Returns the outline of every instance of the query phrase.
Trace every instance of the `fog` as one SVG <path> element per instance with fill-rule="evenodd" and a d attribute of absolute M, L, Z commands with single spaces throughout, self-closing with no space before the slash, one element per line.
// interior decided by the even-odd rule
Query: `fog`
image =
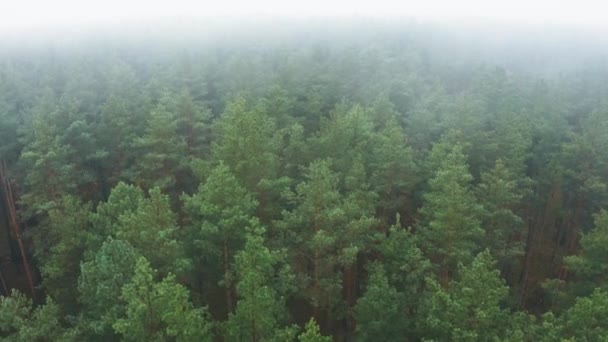
<path fill-rule="evenodd" d="M 468 0 L 456 1 L 443 0 L 409 1 L 379 0 L 375 1 L 349 0 L 337 0 L 331 1 L 315 0 L 295 2 L 291 1 L 271 0 L 250 1 L 244 0 L 206 1 L 187 0 L 159 1 L 133 0 L 129 1 L 113 0 L 97 0 L 89 1 L 67 0 L 46 1 L 40 0 L 24 0 L 20 1 L 2 1 L 0 8 L 0 31 L 4 33 L 11 32 L 42 32 L 49 29 L 65 28 L 78 30 L 85 28 L 122 25 L 145 24 L 168 19 L 203 21 L 212 18 L 227 17 L 343 17 L 410 18 L 457 22 L 464 24 L 481 19 L 486 21 L 513 25 L 540 26 L 562 26 L 581 29 L 606 30 L 608 26 L 605 15 L 608 6 L 604 1 L 588 0 L 579 1 L 523 0 L 501 1 Z"/>
<path fill-rule="evenodd" d="M 600 1 L 562 1 L 540 0 L 489 1 L 475 0 L 451 1 L 442 0 L 404 1 L 379 0 L 375 1 L 347 0 L 294 2 L 275 0 L 248 1 L 244 0 L 208 1 L 181 0 L 169 1 L 121 0 L 91 1 L 63 0 L 52 1 L 21 0 L 0 3 L 0 55 L 13 55 L 16 59 L 52 55 L 71 54 L 75 51 L 90 53 L 100 52 L 103 48 L 120 46 L 131 50 L 157 48 L 154 52 L 204 49 L 221 46 L 245 49 L 249 46 L 271 48 L 281 44 L 314 44 L 351 43 L 367 48 L 379 39 L 408 40 L 428 49 L 430 59 L 448 60 L 451 64 L 461 60 L 475 61 L 528 71 L 541 75 L 569 70 L 605 60 L 608 53 L 608 21 L 604 20 L 608 5 Z"/>

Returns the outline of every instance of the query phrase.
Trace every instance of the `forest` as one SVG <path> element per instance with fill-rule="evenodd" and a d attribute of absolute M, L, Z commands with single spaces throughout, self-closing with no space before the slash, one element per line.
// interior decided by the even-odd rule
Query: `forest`
<path fill-rule="evenodd" d="M 279 29 L 273 25 L 252 33 L 250 22 L 240 30 L 216 30 L 208 34 L 168 32 L 161 37 L 131 34 L 21 43 L 6 39 L 0 48 L 0 341 L 25 341 L 608 341 L 608 52 L 583 41 L 520 36 L 502 39 L 418 24 L 337 24 Z"/>

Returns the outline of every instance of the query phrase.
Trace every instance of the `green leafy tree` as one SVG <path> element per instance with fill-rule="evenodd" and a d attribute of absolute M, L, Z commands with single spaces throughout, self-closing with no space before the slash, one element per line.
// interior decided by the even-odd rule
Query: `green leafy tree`
<path fill-rule="evenodd" d="M 119 216 L 117 229 L 115 235 L 118 239 L 122 239 L 129 242 L 139 253 L 149 259 L 151 264 L 163 274 L 171 272 L 178 274 L 189 269 L 191 265 L 184 255 L 181 241 L 176 240 L 178 228 L 176 215 L 171 208 L 168 195 L 163 194 L 159 188 L 150 189 L 147 198 L 140 198 L 137 208 L 133 211 L 128 211 Z"/>
<path fill-rule="evenodd" d="M 501 303 L 506 297 L 508 293 L 508 288 L 500 277 L 499 272 L 494 269 L 494 261 L 487 250 L 478 255 L 468 267 L 460 266 L 458 279 L 450 283 L 449 289 L 445 289 L 430 278 L 428 284 L 430 292 L 428 300 L 423 307 L 424 314 L 425 337 L 440 340 L 469 341 L 475 340 L 490 341 L 504 338 L 506 327 L 504 323 L 510 318 L 507 312 L 501 308 Z"/>
<path fill-rule="evenodd" d="M 604 341 L 608 340 L 608 293 L 603 290 L 597 289 L 588 297 L 583 297 L 577 298 L 576 302 L 573 307 L 568 310 L 563 318 L 564 321 L 562 337 L 563 336 L 572 340 L 588 342 L 595 341 Z"/>
<path fill-rule="evenodd" d="M 407 319 L 401 319 L 399 325 L 403 330 L 408 332 L 407 336 L 422 336 L 418 330 L 419 311 L 426 286 L 425 279 L 432 274 L 432 264 L 424 255 L 418 246 L 416 236 L 408 229 L 404 229 L 397 224 L 391 227 L 385 237 L 379 239 L 379 243 L 377 246 L 377 251 L 381 257 L 381 262 L 382 268 L 386 270 L 385 275 L 388 280 L 388 286 L 397 290 L 400 301 L 398 303 L 399 314 Z M 399 218 L 395 219 L 398 223 Z"/>
<path fill-rule="evenodd" d="M 608 246 L 605 241 L 608 241 L 608 211 L 603 210 L 595 215 L 595 224 L 593 229 L 589 232 L 583 235 L 580 240 L 581 250 L 578 255 L 566 257 L 565 262 L 569 270 L 573 272 L 573 280 L 568 284 L 572 295 L 577 296 L 585 296 L 590 294 L 596 286 L 606 290 L 606 285 L 602 283 L 608 278 Z"/>
<path fill-rule="evenodd" d="M 90 220 L 92 225 L 91 231 L 87 239 L 87 247 L 88 252 L 93 252 L 97 251 L 108 236 L 115 235 L 120 223 L 120 218 L 123 214 L 136 212 L 139 205 L 144 199 L 145 195 L 142 189 L 136 186 L 130 185 L 120 181 L 112 190 L 106 202 L 100 202 L 97 206 L 95 212 L 91 214 Z"/>
<path fill-rule="evenodd" d="M 476 190 L 478 202 L 483 204 L 482 219 L 482 225 L 485 231 L 484 246 L 489 249 L 503 270 L 518 257 L 523 254 L 524 228 L 522 219 L 513 212 L 523 197 L 518 188 L 517 181 L 499 158 L 491 171 L 481 173 L 481 181 Z"/>
<path fill-rule="evenodd" d="M 116 332 L 121 334 L 128 341 L 164 341 L 168 340 L 185 341 L 212 341 L 211 325 L 208 321 L 206 309 L 194 308 L 189 299 L 189 294 L 186 288 L 176 283 L 174 276 L 170 275 L 159 282 L 154 281 L 154 272 L 145 258 L 141 257 L 136 262 L 135 273 L 130 283 L 123 285 L 121 298 L 126 302 L 126 317 L 119 319 L 112 325 Z"/>
<path fill-rule="evenodd" d="M 21 154 L 20 160 L 23 168 L 28 170 L 24 182 L 26 186 L 26 191 L 21 198 L 26 208 L 25 216 L 43 215 L 60 201 L 61 197 L 72 192 L 75 188 L 77 183 L 73 176 L 74 163 L 69 158 L 71 147 L 63 143 L 56 132 L 57 128 L 44 117 L 38 116 L 33 119 L 32 127 L 33 135 L 32 140 L 28 142 Z"/>
<path fill-rule="evenodd" d="M 477 245 L 483 234 L 479 217 L 480 207 L 477 203 L 470 188 L 472 177 L 468 171 L 465 157 L 460 146 L 456 145 L 452 148 L 438 145 L 433 148 L 431 157 L 441 161 L 438 168 L 429 182 L 429 190 L 424 195 L 424 204 L 420 211 L 422 222 L 418 229 L 422 249 L 437 268 L 441 284 L 446 287 L 458 263 L 468 263 L 471 259 L 471 255 L 478 249 Z"/>
<path fill-rule="evenodd" d="M 133 178 L 136 184 L 141 185 L 147 188 L 158 187 L 164 190 L 173 189 L 176 183 L 176 177 L 179 171 L 185 168 L 187 164 L 186 151 L 186 144 L 183 137 L 179 136 L 177 132 L 178 126 L 176 115 L 168 109 L 169 105 L 161 102 L 151 112 L 147 122 L 147 127 L 144 135 L 135 139 L 133 143 L 133 147 L 141 151 L 136 163 Z M 165 102 L 171 101 L 174 99 L 166 99 Z M 167 94 L 165 97 L 171 96 Z"/>
<path fill-rule="evenodd" d="M 70 196 L 65 196 L 57 206 L 49 211 L 49 224 L 44 226 L 44 232 L 36 233 L 36 252 L 40 265 L 44 287 L 48 294 L 57 300 L 59 305 L 68 312 L 73 313 L 78 309 L 75 299 L 76 286 L 80 271 L 80 263 L 84 255 L 86 239 L 90 228 L 89 218 L 91 208 L 91 204 L 82 204 L 77 198 Z"/>
<path fill-rule="evenodd" d="M 126 302 L 121 297 L 122 287 L 131 282 L 135 269 L 135 265 L 139 255 L 131 245 L 125 241 L 108 238 L 97 252 L 88 260 L 82 263 L 78 285 L 79 300 L 83 308 L 79 324 L 83 337 L 88 340 L 98 340 L 102 341 L 117 338 L 112 328 L 112 324 L 118 319 L 124 316 L 126 309 Z"/>
<path fill-rule="evenodd" d="M 341 280 L 336 271 L 338 264 L 336 242 L 339 227 L 344 224 L 345 213 L 341 205 L 341 194 L 337 191 L 338 179 L 330 169 L 327 161 L 314 161 L 307 169 L 305 173 L 306 180 L 297 185 L 295 194 L 288 193 L 288 197 L 295 205 L 294 211 L 284 212 L 284 218 L 281 223 L 285 241 L 289 241 L 289 249 L 296 264 L 296 269 L 308 269 L 309 271 L 298 274 L 303 293 L 313 307 L 316 317 L 323 310 L 330 313 L 339 298 L 339 291 L 341 287 Z"/>
<path fill-rule="evenodd" d="M 216 161 L 225 163 L 232 171 L 241 184 L 258 199 L 258 216 L 263 223 L 267 222 L 277 214 L 269 207 L 280 193 L 284 185 L 285 180 L 278 177 L 279 165 L 278 155 L 280 146 L 280 137 L 277 133 L 275 122 L 264 111 L 263 106 L 249 107 L 244 97 L 238 97 L 226 105 L 225 111 L 216 124 L 215 129 L 218 138 L 213 147 L 213 156 Z"/>
<path fill-rule="evenodd" d="M 176 99 L 175 109 L 177 122 L 177 132 L 185 139 L 187 155 L 191 158 L 204 158 L 210 155 L 210 149 L 212 134 L 210 125 L 211 115 L 210 111 L 201 104 L 193 99 L 192 95 L 186 91 L 182 91 Z"/>
<path fill-rule="evenodd" d="M 386 127 L 375 135 L 373 151 L 370 155 L 371 163 L 370 168 L 371 174 L 370 181 L 373 189 L 379 196 L 379 201 L 377 205 L 381 208 L 380 217 L 385 221 L 394 218 L 397 213 L 411 214 L 411 207 L 413 203 L 411 194 L 418 179 L 418 172 L 417 167 L 414 161 L 414 153 L 411 148 L 407 145 L 407 140 L 401 128 L 394 118 L 386 123 Z"/>
<path fill-rule="evenodd" d="M 264 244 L 263 229 L 253 222 L 244 248 L 235 255 L 236 281 L 236 289 L 238 300 L 235 311 L 231 313 L 226 323 L 227 335 L 228 340 L 241 341 L 262 341 L 276 338 L 277 333 L 281 334 L 282 324 L 286 319 L 285 304 L 285 293 L 280 293 L 277 289 L 282 289 L 294 287 L 293 278 L 289 273 L 289 268 L 282 272 L 278 270 L 278 265 L 281 261 L 281 254 L 269 250 Z M 280 282 L 279 286 L 274 282 Z"/>
<path fill-rule="evenodd" d="M 404 294 L 400 293 L 391 285 L 381 264 L 372 264 L 370 267 L 370 273 L 369 278 L 364 295 L 358 299 L 355 310 L 357 323 L 357 339 L 361 341 L 377 340 L 388 341 L 398 340 L 408 333 L 407 326 L 403 321 L 405 317 L 402 310 L 403 298 Z"/>
<path fill-rule="evenodd" d="M 312 317 L 305 326 L 305 330 L 299 335 L 298 340 L 301 342 L 328 342 L 332 341 L 332 337 L 321 335 L 319 327 Z"/>
<path fill-rule="evenodd" d="M 333 170 L 341 174 L 346 174 L 352 167 L 353 162 L 360 156 L 367 157 L 372 154 L 372 133 L 373 125 L 366 110 L 360 106 L 353 106 L 349 110 L 345 104 L 339 104 L 331 113 L 328 119 L 322 120 L 320 129 L 316 136 L 310 142 L 316 157 L 320 159 L 328 159 L 332 160 L 332 166 Z"/>
<path fill-rule="evenodd" d="M 36 308 L 33 307 L 32 301 L 14 289 L 10 296 L 4 296 L 0 297 L 0 340 L 5 341 L 27 342 L 34 341 L 69 341 L 69 337 L 60 324 L 60 309 L 49 297 L 45 304 Z"/>
<path fill-rule="evenodd" d="M 220 281 L 226 292 L 226 312 L 232 311 L 233 306 L 232 291 L 234 274 L 233 265 L 233 255 L 243 246 L 245 238 L 245 229 L 249 224 L 257 205 L 256 201 L 240 183 L 226 164 L 220 163 L 211 173 L 205 182 L 200 185 L 198 192 L 191 196 L 183 196 L 185 210 L 189 215 L 192 225 L 192 239 L 194 255 L 209 257 L 210 263 L 206 263 L 199 257 L 195 257 L 196 268 L 222 264 Z"/>

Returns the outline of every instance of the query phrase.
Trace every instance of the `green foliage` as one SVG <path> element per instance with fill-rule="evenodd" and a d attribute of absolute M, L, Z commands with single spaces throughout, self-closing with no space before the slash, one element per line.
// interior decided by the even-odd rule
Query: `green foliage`
<path fill-rule="evenodd" d="M 608 211 L 602 210 L 595 217 L 595 224 L 594 229 L 582 236 L 580 241 L 581 247 L 581 254 L 567 257 L 565 261 L 569 269 L 574 272 L 573 290 L 575 295 L 587 295 L 591 293 L 594 287 L 599 286 L 604 290 L 606 285 L 597 281 L 600 280 L 605 280 L 608 275 L 608 265 L 606 261 L 608 257 Z"/>
<path fill-rule="evenodd" d="M 112 189 L 106 202 L 102 202 L 98 204 L 95 212 L 91 214 L 90 220 L 93 227 L 88 239 L 88 244 L 89 252 L 96 251 L 105 240 L 107 236 L 116 234 L 120 221 L 120 217 L 127 213 L 131 213 L 137 210 L 139 204 L 144 198 L 144 192 L 138 187 L 121 182 Z"/>
<path fill-rule="evenodd" d="M 579 297 L 573 307 L 566 312 L 563 319 L 565 321 L 563 335 L 577 341 L 604 341 L 608 340 L 608 294 L 603 290 L 596 289 L 589 297 Z"/>
<path fill-rule="evenodd" d="M 418 317 L 408 313 L 417 312 L 421 309 L 421 300 L 423 296 L 425 285 L 425 280 L 431 273 L 432 265 L 417 245 L 416 237 L 408 230 L 396 225 L 390 228 L 386 237 L 381 238 L 377 249 L 382 258 L 381 261 L 382 268 L 386 271 L 384 276 L 388 279 L 388 286 L 392 289 L 397 290 L 397 295 L 399 299 L 398 308 L 400 314 L 402 318 L 399 323 L 402 332 L 407 331 L 408 336 L 419 336 L 417 321 Z M 404 316 L 408 316 L 408 319 L 403 319 Z M 395 220 L 399 222 L 399 217 Z M 395 327 L 390 328 L 394 331 Z"/>
<path fill-rule="evenodd" d="M 32 301 L 14 289 L 10 296 L 4 297 L 0 297 L 0 340 L 5 341 L 27 342 L 34 341 L 58 341 L 67 340 L 59 321 L 60 313 L 59 307 L 49 298 L 47 298 L 47 303 L 37 308 L 33 308 Z"/>
<path fill-rule="evenodd" d="M 199 186 L 198 192 L 191 196 L 183 196 L 184 208 L 190 218 L 192 224 L 190 236 L 191 254 L 197 269 L 221 266 L 220 271 L 216 270 L 211 276 L 226 289 L 226 303 L 228 313 L 232 310 L 231 290 L 233 285 L 233 254 L 244 245 L 246 228 L 249 224 L 257 204 L 255 200 L 244 187 L 242 187 L 227 165 L 221 163 L 211 171 L 211 173 L 205 182 Z"/>
<path fill-rule="evenodd" d="M 89 340 L 97 337 L 101 340 L 114 339 L 116 338 L 112 329 L 112 325 L 116 320 L 124 315 L 126 308 L 126 302 L 120 297 L 123 286 L 131 282 L 135 269 L 135 265 L 139 255 L 128 242 L 108 238 L 90 260 L 82 263 L 78 285 L 79 300 L 82 304 L 84 309 L 80 324 L 84 334 Z"/>
<path fill-rule="evenodd" d="M 63 309 L 73 313 L 77 310 L 74 294 L 80 269 L 80 263 L 84 255 L 86 238 L 90 229 L 89 218 L 91 208 L 90 204 L 82 204 L 78 198 L 70 196 L 65 196 L 54 209 L 50 209 L 48 224 L 44 227 L 44 231 L 37 232 L 35 236 L 37 248 L 37 257 L 40 261 L 40 266 L 44 284 L 48 294 L 60 303 Z"/>
<path fill-rule="evenodd" d="M 522 237 L 523 229 L 523 220 L 513 212 L 523 197 L 518 190 L 516 180 L 511 173 L 505 166 L 501 159 L 498 159 L 493 169 L 488 172 L 482 172 L 481 177 L 481 181 L 476 190 L 478 202 L 483 204 L 482 219 L 482 225 L 485 231 L 484 246 L 490 250 L 501 266 L 507 265 L 507 264 L 523 254 L 523 241 Z"/>
<path fill-rule="evenodd" d="M 508 293 L 508 288 L 500 277 L 498 271 L 493 269 L 495 263 L 487 250 L 478 255 L 472 262 L 470 266 L 460 266 L 458 279 L 450 282 L 449 287 L 444 289 L 432 279 L 427 280 L 430 291 L 428 302 L 424 307 L 426 319 L 423 324 L 425 328 L 424 336 L 438 340 L 448 340 L 463 341 L 480 340 L 484 341 L 499 340 L 505 335 L 505 321 L 509 319 L 508 313 L 501 308 L 501 303 L 506 297 Z"/>
<path fill-rule="evenodd" d="M 336 249 L 338 229 L 344 222 L 345 213 L 341 206 L 341 197 L 337 189 L 338 178 L 329 168 L 329 164 L 325 161 L 314 161 L 307 169 L 305 173 L 306 181 L 297 185 L 295 194 L 287 194 L 288 198 L 292 200 L 296 206 L 292 212 L 284 212 L 283 228 L 286 235 L 285 239 L 291 242 L 290 251 L 296 259 L 300 260 L 313 267 L 297 281 L 303 288 L 304 293 L 309 299 L 313 307 L 324 308 L 333 306 L 340 287 L 339 275 L 334 271 L 338 263 Z"/>
<path fill-rule="evenodd" d="M 371 173 L 370 178 L 370 182 L 374 190 L 379 196 L 378 206 L 382 208 L 385 220 L 393 218 L 396 213 L 401 212 L 411 205 L 411 193 L 419 178 L 417 165 L 414 161 L 414 157 L 412 149 L 406 144 L 407 140 L 401 128 L 395 118 L 390 118 L 384 123 L 385 127 L 381 131 L 376 134 L 373 151 L 370 157 L 372 161 L 370 167 Z"/>
<path fill-rule="evenodd" d="M 161 193 L 160 188 L 153 188 L 148 192 L 149 198 L 140 198 L 135 210 L 121 214 L 118 219 L 118 226 L 116 232 L 116 237 L 127 241 L 142 255 L 149 259 L 151 264 L 163 274 L 171 272 L 180 273 L 186 271 L 190 266 L 188 260 L 184 257 L 181 242 L 177 241 L 177 219 L 171 208 L 168 196 Z"/>
<path fill-rule="evenodd" d="M 278 153 L 279 147 L 277 137 L 275 137 L 276 129 L 274 120 L 267 116 L 262 106 L 251 108 L 244 97 L 239 97 L 226 105 L 226 110 L 216 124 L 216 130 L 218 137 L 217 142 L 214 146 L 213 153 L 215 160 L 222 161 L 232 170 L 239 181 L 250 191 L 255 192 L 261 180 L 272 180 L 277 177 L 278 163 Z"/>
<path fill-rule="evenodd" d="M 300 334 L 298 338 L 300 342 L 328 342 L 333 341 L 331 337 L 321 335 L 319 327 L 312 317 L 305 326 L 305 330 Z"/>
<path fill-rule="evenodd" d="M 20 158 L 23 168 L 28 170 L 24 181 L 29 191 L 21 198 L 27 209 L 26 215 L 31 216 L 42 214 L 55 206 L 62 196 L 71 192 L 78 184 L 73 175 L 74 164 L 69 161 L 70 147 L 61 142 L 60 136 L 55 132 L 57 128 L 47 122 L 41 117 L 35 117 L 32 125 L 33 137 L 24 148 Z"/>
<path fill-rule="evenodd" d="M 186 167 L 186 143 L 183 138 L 177 134 L 178 124 L 175 114 L 171 112 L 163 102 L 171 101 L 174 99 L 162 99 L 160 103 L 153 109 L 149 116 L 147 123 L 147 127 L 143 136 L 136 138 L 133 143 L 133 146 L 140 154 L 137 160 L 133 177 L 133 181 L 137 184 L 147 188 L 158 187 L 164 190 L 170 189 L 177 183 L 175 178 L 178 172 Z M 170 97 L 168 93 L 165 97 Z"/>
<path fill-rule="evenodd" d="M 352 163 L 356 160 L 358 156 L 367 156 L 371 155 L 372 143 L 372 131 L 373 125 L 366 110 L 360 106 L 353 106 L 349 110 L 345 104 L 340 104 L 331 112 L 329 118 L 321 121 L 321 127 L 317 135 L 311 143 L 315 150 L 315 155 L 321 159 L 328 159 L 332 160 L 332 167 L 336 172 L 344 174 L 348 172 L 352 167 Z"/>
<path fill-rule="evenodd" d="M 132 281 L 123 287 L 121 297 L 126 303 L 126 317 L 116 320 L 113 326 L 116 332 L 122 335 L 127 341 L 164 341 L 171 339 L 178 341 L 211 341 L 212 337 L 206 311 L 202 309 L 193 307 L 189 300 L 188 290 L 175 282 L 175 277 L 170 275 L 159 282 L 154 281 L 154 272 L 145 258 L 141 257 L 137 260 Z"/>
<path fill-rule="evenodd" d="M 395 288 L 390 285 L 384 269 L 381 264 L 373 264 L 370 268 L 370 274 L 365 293 L 357 302 L 356 308 L 357 330 L 357 338 L 361 341 L 377 340 L 388 341 L 392 341 L 397 340 L 408 332 L 406 324 L 403 324 L 404 316 L 402 309 L 404 294 L 398 292 Z"/>
<path fill-rule="evenodd" d="M 465 157 L 460 146 L 456 145 L 451 148 L 438 144 L 433 149 L 431 157 L 440 164 L 429 182 L 430 189 L 424 194 L 424 204 L 420 211 L 422 218 L 422 223 L 419 229 L 422 249 L 439 271 L 442 285 L 446 286 L 458 263 L 468 263 L 471 259 L 471 255 L 478 249 L 477 245 L 483 233 L 480 224 L 480 207 L 477 203 L 470 188 L 472 177 L 468 171 Z"/>
<path fill-rule="evenodd" d="M 277 265 L 281 261 L 280 254 L 269 250 L 264 244 L 263 229 L 254 224 L 248 233 L 245 247 L 235 257 L 236 281 L 237 279 L 236 289 L 238 300 L 235 311 L 231 313 L 226 324 L 226 330 L 227 340 L 242 341 L 259 341 L 272 339 L 277 333 L 283 333 L 278 330 L 286 315 L 285 310 L 285 293 L 281 293 L 276 289 L 294 288 L 293 277 L 288 269 L 283 272 L 276 271 Z"/>

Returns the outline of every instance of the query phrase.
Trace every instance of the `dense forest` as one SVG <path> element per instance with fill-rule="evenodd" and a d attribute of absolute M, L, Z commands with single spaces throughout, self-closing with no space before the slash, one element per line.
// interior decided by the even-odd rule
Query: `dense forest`
<path fill-rule="evenodd" d="M 15 341 L 608 341 L 608 54 L 574 39 L 547 43 L 525 35 L 501 40 L 412 23 L 377 25 L 369 23 L 305 28 L 216 31 L 198 39 L 196 31 L 186 34 L 103 36 L 22 44 L 8 39 L 0 54 L 0 340 Z"/>

